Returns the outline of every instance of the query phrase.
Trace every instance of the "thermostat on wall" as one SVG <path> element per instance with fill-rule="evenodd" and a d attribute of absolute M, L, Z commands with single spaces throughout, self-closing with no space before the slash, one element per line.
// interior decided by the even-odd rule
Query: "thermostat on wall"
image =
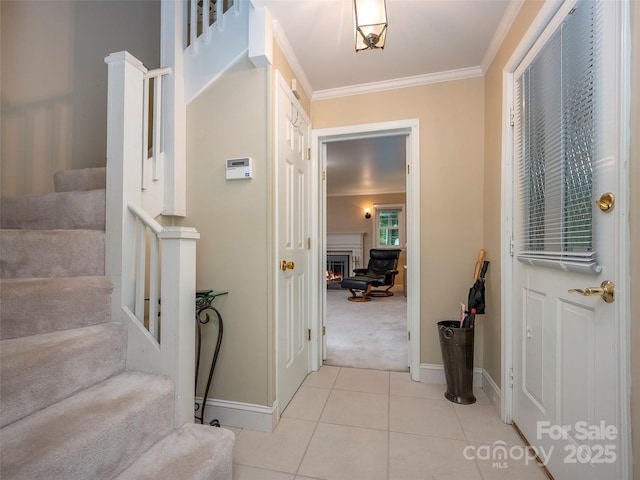
<path fill-rule="evenodd" d="M 252 160 L 249 156 L 244 158 L 230 159 L 226 159 L 226 180 L 239 179 L 252 179 Z"/>

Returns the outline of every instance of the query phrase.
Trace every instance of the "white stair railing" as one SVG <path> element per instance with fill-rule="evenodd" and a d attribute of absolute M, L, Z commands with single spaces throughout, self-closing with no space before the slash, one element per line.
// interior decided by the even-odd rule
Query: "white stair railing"
<path fill-rule="evenodd" d="M 183 55 L 184 79 L 184 99 L 187 104 L 219 76 L 230 65 L 247 52 L 249 39 L 249 20 L 250 0 L 185 0 L 184 4 L 170 9 L 184 31 Z M 170 38 L 162 41 L 169 42 Z"/>
<path fill-rule="evenodd" d="M 106 271 L 113 283 L 112 320 L 124 322 L 128 330 L 127 369 L 169 375 L 175 383 L 176 397 L 175 426 L 193 421 L 195 368 L 195 242 L 200 234 L 193 228 L 163 226 L 152 217 L 159 213 L 158 205 L 162 205 L 162 192 L 153 196 L 160 203 L 145 202 L 145 194 L 151 184 L 162 186 L 161 147 L 163 140 L 158 133 L 162 128 L 160 117 L 163 110 L 160 100 L 154 101 L 153 120 L 149 122 L 149 78 L 156 78 L 154 94 L 161 94 L 161 78 L 169 71 L 148 72 L 141 62 L 127 52 L 117 52 L 104 59 L 108 65 Z M 150 123 L 154 132 L 153 141 L 149 142 Z M 161 311 L 158 319 L 158 305 Z"/>
<path fill-rule="evenodd" d="M 113 53 L 105 59 L 108 70 L 106 270 L 113 283 L 112 318 L 125 324 L 129 332 L 127 369 L 166 374 L 174 380 L 176 391 L 175 426 L 193 421 L 195 368 L 195 242 L 200 235 L 195 229 L 163 226 L 155 219 L 161 214 L 168 216 L 186 216 L 186 105 L 248 50 L 250 0 L 161 0 L 161 63 L 165 68 L 148 71 L 139 60 L 126 52 Z"/>
<path fill-rule="evenodd" d="M 187 16 L 187 47 L 197 51 L 198 45 L 197 39 L 201 38 L 205 42 L 209 41 L 211 34 L 210 27 L 214 26 L 219 31 L 224 30 L 224 13 L 234 7 L 235 13 L 239 13 L 240 4 L 240 0 L 187 0 L 188 15 Z"/>
<path fill-rule="evenodd" d="M 144 209 L 154 215 L 165 211 L 164 204 L 165 177 L 164 170 L 165 151 L 163 141 L 164 120 L 163 111 L 163 84 L 165 76 L 171 73 L 171 68 L 162 68 L 148 71 L 143 75 L 143 123 L 145 127 L 143 131 L 142 158 L 142 200 Z"/>

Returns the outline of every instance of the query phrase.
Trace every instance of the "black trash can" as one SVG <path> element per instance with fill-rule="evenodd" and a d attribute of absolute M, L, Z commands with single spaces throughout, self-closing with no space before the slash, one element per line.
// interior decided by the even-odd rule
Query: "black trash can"
<path fill-rule="evenodd" d="M 447 387 L 445 397 L 452 402 L 460 404 L 473 404 L 476 400 L 473 394 L 473 369 L 474 347 L 474 328 L 460 328 L 460 321 L 438 321 L 439 336 Z"/>

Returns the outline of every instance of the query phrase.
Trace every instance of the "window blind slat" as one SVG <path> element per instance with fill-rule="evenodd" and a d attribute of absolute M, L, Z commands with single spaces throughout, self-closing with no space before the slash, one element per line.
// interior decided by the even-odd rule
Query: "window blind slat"
<path fill-rule="evenodd" d="M 592 163 L 597 146 L 596 92 L 599 80 L 597 67 L 598 35 L 601 24 L 595 2 L 585 1 L 578 3 L 517 78 L 515 88 L 515 154 L 518 173 L 516 182 L 520 195 L 519 199 L 524 223 L 517 239 L 518 259 L 533 264 L 570 269 L 598 271 L 597 257 L 593 244 L 592 202 L 593 176 Z"/>

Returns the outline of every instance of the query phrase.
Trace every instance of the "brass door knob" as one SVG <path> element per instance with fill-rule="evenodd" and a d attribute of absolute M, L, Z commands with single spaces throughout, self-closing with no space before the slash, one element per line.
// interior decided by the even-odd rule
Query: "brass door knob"
<path fill-rule="evenodd" d="M 285 271 L 288 269 L 289 269 L 293 270 L 295 266 L 294 262 L 292 261 L 287 262 L 286 260 L 282 260 L 281 263 L 281 270 Z"/>
<path fill-rule="evenodd" d="M 568 290 L 568 293 L 577 293 L 584 296 L 600 295 L 606 303 L 612 303 L 614 300 L 614 290 L 615 286 L 613 282 L 607 281 L 603 281 L 600 287 L 589 287 L 583 290 L 581 289 L 572 289 Z"/>

